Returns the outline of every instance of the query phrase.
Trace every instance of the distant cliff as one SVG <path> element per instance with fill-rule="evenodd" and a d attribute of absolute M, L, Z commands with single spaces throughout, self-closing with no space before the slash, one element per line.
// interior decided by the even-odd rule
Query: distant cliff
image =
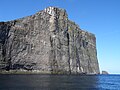
<path fill-rule="evenodd" d="M 63 9 L 58 8 L 54 7 L 49 7 L 39 12 L 34 15 L 11 21 L 5 22 L 0 22 L 0 71 L 8 71 L 8 72 L 12 70 L 19 71 L 25 71 L 45 73 L 60 74 L 98 74 L 99 72 L 99 67 L 97 57 L 96 44 L 96 40 L 95 35 L 90 33 L 86 31 L 81 30 L 78 25 L 68 19 L 67 12 Z"/>
<path fill-rule="evenodd" d="M 102 74 L 110 74 L 106 71 L 102 71 L 101 75 Z"/>

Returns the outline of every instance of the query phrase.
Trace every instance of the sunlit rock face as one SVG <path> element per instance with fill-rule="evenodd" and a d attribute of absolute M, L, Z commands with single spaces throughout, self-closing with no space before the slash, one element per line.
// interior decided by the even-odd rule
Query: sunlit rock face
<path fill-rule="evenodd" d="M 39 12 L 34 15 L 11 21 L 5 22 L 0 22 L 0 70 L 17 70 L 17 71 L 21 70 L 32 71 L 37 72 L 37 71 L 45 73 L 58 74 L 99 74 L 99 67 L 97 57 L 96 44 L 96 40 L 95 35 L 86 31 L 81 30 L 78 25 L 77 25 L 73 22 L 69 20 L 68 21 L 68 16 L 65 10 L 63 9 L 58 8 L 54 7 L 49 7 Z"/>

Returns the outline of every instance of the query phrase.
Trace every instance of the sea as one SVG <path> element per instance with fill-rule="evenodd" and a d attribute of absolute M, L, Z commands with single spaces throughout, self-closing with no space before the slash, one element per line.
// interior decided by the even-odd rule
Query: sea
<path fill-rule="evenodd" d="M 0 90 L 120 90 L 120 75 L 44 75 L 33 74 L 29 75 L 0 75 Z"/>

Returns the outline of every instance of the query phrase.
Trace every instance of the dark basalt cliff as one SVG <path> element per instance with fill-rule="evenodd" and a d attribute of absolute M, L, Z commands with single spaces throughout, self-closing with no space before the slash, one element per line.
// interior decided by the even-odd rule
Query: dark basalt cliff
<path fill-rule="evenodd" d="M 26 71 L 43 73 L 64 74 L 99 74 L 99 67 L 97 57 L 96 44 L 96 40 L 95 35 L 90 33 L 86 31 L 81 30 L 78 25 L 77 25 L 73 22 L 69 20 L 66 11 L 62 9 L 54 7 L 50 7 L 35 14 L 27 17 L 11 21 L 5 22 L 0 22 L 0 72 L 5 71 L 5 70 L 9 72 L 13 70 L 18 71 L 22 71 L 26 72 Z"/>

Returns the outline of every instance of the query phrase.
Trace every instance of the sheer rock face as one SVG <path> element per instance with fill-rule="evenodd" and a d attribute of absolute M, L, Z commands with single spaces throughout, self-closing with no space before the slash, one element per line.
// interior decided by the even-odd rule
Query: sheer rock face
<path fill-rule="evenodd" d="M 87 32 L 80 29 L 78 25 L 77 25 L 73 22 L 69 20 L 68 19 L 66 11 L 63 9 L 58 8 L 54 7 L 49 7 L 44 10 L 39 12 L 34 15 L 8 22 L 0 22 L 0 69 L 3 70 L 32 70 L 30 71 L 38 70 L 45 73 L 47 72 L 51 73 L 60 74 L 58 73 L 79 74 L 83 73 L 90 74 L 98 74 L 99 72 L 99 67 L 97 57 L 96 44 L 96 40 L 95 35 Z"/>

